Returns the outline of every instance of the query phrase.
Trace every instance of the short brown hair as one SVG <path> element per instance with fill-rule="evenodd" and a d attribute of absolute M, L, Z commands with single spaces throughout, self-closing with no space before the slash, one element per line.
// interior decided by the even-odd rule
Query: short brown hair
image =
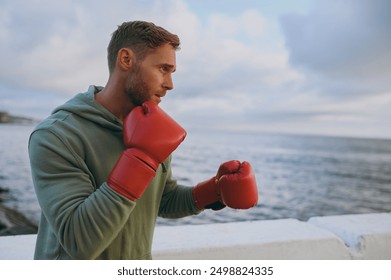
<path fill-rule="evenodd" d="M 138 21 L 123 22 L 113 34 L 107 49 L 108 55 L 108 62 L 109 72 L 112 73 L 114 69 L 118 53 L 121 48 L 130 48 L 135 52 L 137 59 L 142 60 L 149 52 L 166 43 L 170 44 L 175 49 L 179 49 L 180 41 L 178 36 L 169 32 L 163 28 L 150 22 Z"/>

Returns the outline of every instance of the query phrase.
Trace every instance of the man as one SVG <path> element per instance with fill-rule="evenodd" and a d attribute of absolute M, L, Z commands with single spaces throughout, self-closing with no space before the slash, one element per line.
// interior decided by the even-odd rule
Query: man
<path fill-rule="evenodd" d="M 151 23 L 137 21 L 123 23 L 113 34 L 108 49 L 109 78 L 105 87 L 90 86 L 87 92 L 79 94 L 57 109 L 32 132 L 29 143 L 29 152 L 35 189 L 42 211 L 35 252 L 35 259 L 150 259 L 153 233 L 157 216 L 176 218 L 197 214 L 206 208 L 218 210 L 227 206 L 240 209 L 250 208 L 256 204 L 258 196 L 254 176 L 250 165 L 246 162 L 232 161 L 222 164 L 216 176 L 191 188 L 178 185 L 172 177 L 171 164 L 171 154 L 185 138 L 186 131 L 157 106 L 165 95 L 173 87 L 172 74 L 176 69 L 176 51 L 180 44 L 178 37 Z"/>

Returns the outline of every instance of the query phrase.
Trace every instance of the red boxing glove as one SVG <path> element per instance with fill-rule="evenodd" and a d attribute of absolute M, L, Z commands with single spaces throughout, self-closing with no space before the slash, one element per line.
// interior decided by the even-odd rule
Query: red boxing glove
<path fill-rule="evenodd" d="M 153 102 L 148 101 L 133 109 L 124 120 L 123 130 L 125 147 L 129 147 L 122 154 L 109 175 L 107 183 L 111 188 L 132 200 L 139 199 L 155 175 L 159 164 L 165 160 L 179 145 L 186 138 L 186 131 L 167 114 Z"/>
<path fill-rule="evenodd" d="M 227 206 L 236 209 L 247 209 L 256 205 L 258 200 L 258 192 L 255 177 L 250 164 L 246 162 L 241 163 L 240 161 L 234 160 L 222 164 L 219 169 L 216 176 L 206 181 L 199 183 L 192 191 L 193 197 L 199 209 L 206 209 L 210 208 L 214 210 L 219 210 Z"/>
<path fill-rule="evenodd" d="M 147 101 L 141 106 L 134 108 L 127 117 L 124 122 L 124 142 L 127 147 L 134 147 L 141 150 L 161 164 L 179 145 L 186 138 L 186 131 L 156 104 L 150 101 Z"/>

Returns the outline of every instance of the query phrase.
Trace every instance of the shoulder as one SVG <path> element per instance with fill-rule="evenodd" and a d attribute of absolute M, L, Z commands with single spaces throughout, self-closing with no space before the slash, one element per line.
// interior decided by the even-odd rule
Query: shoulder
<path fill-rule="evenodd" d="M 83 146 L 83 142 L 81 139 L 83 128 L 79 126 L 76 122 L 72 120 L 72 113 L 64 111 L 58 111 L 44 120 L 35 127 L 30 136 L 28 144 L 29 150 L 31 156 L 36 155 L 39 159 L 44 155 L 53 153 L 60 154 L 64 157 L 68 154 L 75 158 L 83 157 L 84 153 Z"/>
<path fill-rule="evenodd" d="M 41 122 L 35 127 L 30 136 L 30 143 L 34 139 L 38 139 L 42 138 L 44 139 L 51 136 L 61 139 L 69 137 L 69 132 L 67 127 L 69 126 L 67 119 L 68 119 L 69 115 L 62 112 L 57 112 Z"/>

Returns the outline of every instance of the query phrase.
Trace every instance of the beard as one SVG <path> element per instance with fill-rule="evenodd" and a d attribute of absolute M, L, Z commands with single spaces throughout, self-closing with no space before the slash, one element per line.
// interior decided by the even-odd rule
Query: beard
<path fill-rule="evenodd" d="M 139 69 L 140 69 L 139 65 L 136 64 L 134 70 L 130 73 L 125 86 L 125 93 L 129 98 L 132 103 L 136 106 L 141 106 L 144 102 L 149 100 L 149 90 L 147 85 L 143 79 L 141 74 L 140 73 Z"/>

